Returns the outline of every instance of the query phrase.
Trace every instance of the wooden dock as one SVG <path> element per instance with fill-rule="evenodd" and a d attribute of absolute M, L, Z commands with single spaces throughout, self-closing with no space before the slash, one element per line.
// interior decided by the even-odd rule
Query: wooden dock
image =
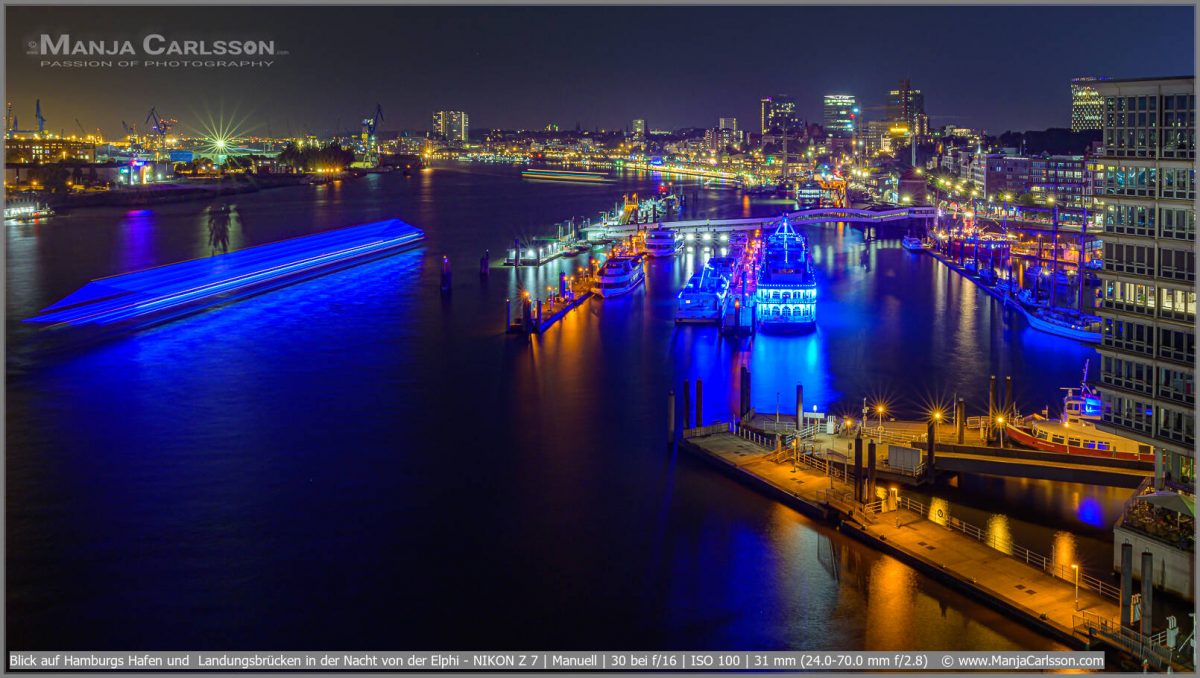
<path fill-rule="evenodd" d="M 1120 627 L 1119 590 L 1101 578 L 1079 571 L 1078 589 L 1070 563 L 1057 563 L 950 515 L 947 506 L 928 506 L 895 492 L 877 494 L 872 502 L 856 502 L 853 469 L 819 459 L 785 454 L 784 450 L 772 449 L 772 437 L 728 424 L 717 424 L 683 431 L 681 448 L 754 488 L 814 518 L 831 521 L 841 530 L 949 585 L 986 602 L 1023 623 L 1075 647 L 1086 647 L 1098 638 L 1097 626 Z M 1170 653 L 1149 651 L 1149 660 L 1164 668 L 1171 663 Z"/>

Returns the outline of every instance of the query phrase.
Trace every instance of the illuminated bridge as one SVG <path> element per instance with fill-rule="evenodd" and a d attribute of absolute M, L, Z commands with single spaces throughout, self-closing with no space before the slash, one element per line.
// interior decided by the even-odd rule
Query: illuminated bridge
<path fill-rule="evenodd" d="M 791 224 L 837 222 L 875 224 L 914 219 L 934 219 L 934 210 L 933 206 L 913 206 L 886 209 L 822 208 L 796 211 L 784 214 Z M 684 233 L 716 233 L 758 229 L 778 221 L 780 216 L 718 220 L 693 220 L 658 222 L 654 225 Z M 607 225 L 598 229 L 604 237 L 622 237 L 634 234 L 648 225 Z"/>

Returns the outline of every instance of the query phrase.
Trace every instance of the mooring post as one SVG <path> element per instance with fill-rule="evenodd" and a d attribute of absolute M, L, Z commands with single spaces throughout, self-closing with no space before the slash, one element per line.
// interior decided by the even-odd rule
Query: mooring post
<path fill-rule="evenodd" d="M 479 272 L 481 277 L 488 277 L 490 270 L 489 266 L 490 258 L 490 250 L 486 250 L 480 261 L 480 268 Z"/>
<path fill-rule="evenodd" d="M 956 405 L 956 427 L 957 441 L 960 445 L 964 443 L 966 421 L 965 412 L 965 399 L 959 398 Z"/>
<path fill-rule="evenodd" d="M 862 471 L 863 463 L 863 441 L 861 435 L 861 427 L 854 441 L 855 472 L 854 487 L 855 501 L 862 502 L 862 485 L 863 475 Z"/>
<path fill-rule="evenodd" d="M 540 332 L 542 326 L 543 320 L 543 302 L 539 297 L 536 301 L 537 310 L 537 314 L 536 318 L 537 326 L 538 331 Z"/>
<path fill-rule="evenodd" d="M 1121 546 L 1121 626 L 1125 628 L 1132 628 L 1133 563 L 1133 547 L 1131 543 L 1125 541 Z"/>
<path fill-rule="evenodd" d="M 566 277 L 565 272 L 560 272 L 559 277 L 559 293 L 560 297 L 565 298 L 566 296 Z"/>
<path fill-rule="evenodd" d="M 931 477 L 934 471 L 935 457 L 935 450 L 936 426 L 934 421 L 928 421 L 927 426 L 926 466 L 926 471 Z"/>
<path fill-rule="evenodd" d="M 695 405 L 696 417 L 696 427 L 698 428 L 703 426 L 703 415 L 702 381 L 698 378 L 696 381 Z"/>
<path fill-rule="evenodd" d="M 691 386 L 689 380 L 684 380 L 683 387 L 683 427 L 685 431 L 692 428 L 691 421 Z"/>
<path fill-rule="evenodd" d="M 867 477 L 866 496 L 864 500 L 873 502 L 876 498 L 875 488 L 876 482 L 876 469 L 877 449 L 875 441 L 871 440 L 868 444 L 867 467 Z"/>
<path fill-rule="evenodd" d="M 1015 412 L 1013 408 L 1014 397 L 1013 388 L 1013 383 L 1011 375 L 1005 377 L 1004 413 L 1006 417 L 1010 417 L 1014 416 Z"/>
<path fill-rule="evenodd" d="M 676 415 L 675 408 L 675 392 L 672 388 L 668 394 L 668 435 L 667 442 L 669 446 L 674 442 L 675 438 Z"/>
<path fill-rule="evenodd" d="M 505 325 L 506 331 L 512 327 L 511 316 L 511 298 L 506 298 L 506 321 Z"/>
<path fill-rule="evenodd" d="M 803 388 L 802 384 L 796 384 L 796 425 L 797 435 L 798 437 L 803 429 L 803 405 Z"/>
<path fill-rule="evenodd" d="M 441 292 L 449 292 L 451 288 L 451 268 L 448 256 L 443 256 L 441 276 Z"/>
<path fill-rule="evenodd" d="M 989 420 L 989 427 L 993 421 L 994 422 L 996 415 L 996 405 L 998 404 L 997 393 L 997 382 L 996 375 L 990 375 L 989 388 L 989 402 L 988 406 Z"/>
<path fill-rule="evenodd" d="M 1153 632 L 1152 618 L 1153 584 L 1153 552 L 1146 550 L 1141 555 L 1141 620 L 1140 631 L 1143 636 L 1150 636 Z"/>

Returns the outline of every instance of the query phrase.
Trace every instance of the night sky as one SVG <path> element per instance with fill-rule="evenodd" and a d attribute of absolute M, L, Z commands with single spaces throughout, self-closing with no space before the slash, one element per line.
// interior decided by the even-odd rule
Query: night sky
<path fill-rule="evenodd" d="M 818 122 L 823 93 L 857 94 L 868 118 L 880 118 L 886 92 L 905 76 L 924 92 L 932 126 L 953 123 L 999 132 L 1069 125 L 1069 78 L 1080 75 L 1140 77 L 1193 74 L 1194 20 L 1192 7 L 840 7 L 481 8 L 477 7 L 53 8 L 6 7 L 7 93 L 23 129 L 33 126 L 34 99 L 40 97 L 50 130 L 79 131 L 74 122 L 116 136 L 123 120 L 141 126 L 151 105 L 187 130 L 200 130 L 203 119 L 237 120 L 243 132 L 279 134 L 350 129 L 381 102 L 385 117 L 381 129 L 426 129 L 434 109 L 467 110 L 473 127 L 539 128 L 551 121 L 565 128 L 625 128 L 632 118 L 646 118 L 651 128 L 712 127 L 719 116 L 734 115 L 742 128 L 757 131 L 759 97 L 782 92 L 798 97 L 803 115 Z M 72 38 L 140 41 L 149 32 L 172 39 L 274 39 L 283 54 L 267 69 L 47 69 L 25 49 L 41 32 L 71 34 Z"/>

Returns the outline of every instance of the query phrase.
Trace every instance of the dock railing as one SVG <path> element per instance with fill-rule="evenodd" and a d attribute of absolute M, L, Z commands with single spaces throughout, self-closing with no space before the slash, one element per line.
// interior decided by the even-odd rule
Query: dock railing
<path fill-rule="evenodd" d="M 1165 631 L 1147 637 L 1134 629 L 1123 626 L 1116 620 L 1111 619 L 1085 611 L 1079 611 L 1074 614 L 1072 620 L 1074 630 L 1102 640 L 1152 664 L 1158 671 L 1171 666 L 1178 656 L 1180 663 L 1190 667 L 1191 663 L 1185 653 L 1178 653 L 1166 644 L 1167 636 Z"/>
<path fill-rule="evenodd" d="M 921 502 L 902 495 L 899 499 L 899 506 L 951 529 L 1054 577 L 1064 581 L 1074 583 L 1076 569 L 1065 563 L 1056 563 L 1051 559 L 1015 543 L 1010 539 L 999 537 L 950 515 L 944 517 L 944 523 L 931 517 L 930 508 Z M 1078 572 L 1078 581 L 1080 586 L 1113 600 L 1120 600 L 1120 588 L 1089 574 L 1079 567 Z"/>

